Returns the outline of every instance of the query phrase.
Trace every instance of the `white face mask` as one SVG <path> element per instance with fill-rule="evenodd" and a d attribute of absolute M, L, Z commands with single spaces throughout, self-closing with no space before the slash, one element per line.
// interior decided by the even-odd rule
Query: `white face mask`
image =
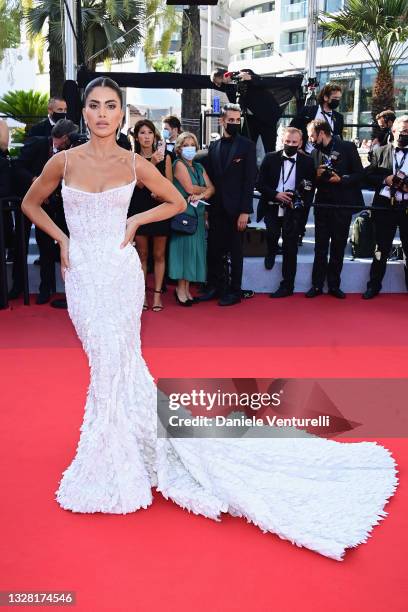
<path fill-rule="evenodd" d="M 195 157 L 196 153 L 196 147 L 194 146 L 185 146 L 181 148 L 182 154 L 182 155 L 185 159 L 190 160 L 191 160 Z"/>

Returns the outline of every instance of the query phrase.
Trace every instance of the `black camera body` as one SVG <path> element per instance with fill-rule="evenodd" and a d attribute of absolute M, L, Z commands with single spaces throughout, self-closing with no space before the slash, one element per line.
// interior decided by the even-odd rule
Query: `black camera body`
<path fill-rule="evenodd" d="M 88 141 L 88 138 L 86 133 L 80 133 L 77 132 L 69 134 L 69 138 L 71 148 L 84 144 Z"/>
<path fill-rule="evenodd" d="M 313 185 L 312 181 L 306 179 L 302 179 L 299 184 L 295 190 L 289 190 L 285 192 L 291 194 L 292 198 L 292 202 L 287 206 L 295 210 L 304 208 L 305 204 L 305 197 L 308 193 L 312 191 Z"/>
<path fill-rule="evenodd" d="M 403 187 L 408 185 L 408 175 L 406 175 L 403 171 L 399 170 L 393 177 L 392 179 L 392 183 L 391 187 L 396 191 L 399 190 L 403 190 Z"/>
<path fill-rule="evenodd" d="M 322 174 L 321 173 L 321 178 L 325 180 L 329 180 L 332 176 L 335 171 L 334 167 L 337 162 L 340 155 L 337 151 L 333 151 L 328 155 L 323 154 L 322 161 L 322 165 L 324 166 L 324 170 Z"/>

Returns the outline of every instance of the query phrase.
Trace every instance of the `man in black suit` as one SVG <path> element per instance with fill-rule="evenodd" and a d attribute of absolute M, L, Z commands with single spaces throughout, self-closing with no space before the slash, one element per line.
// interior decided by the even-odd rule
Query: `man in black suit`
<path fill-rule="evenodd" d="M 357 211 L 364 206 L 364 202 L 360 186 L 363 174 L 363 168 L 355 143 L 343 141 L 337 136 L 333 136 L 330 125 L 324 120 L 313 120 L 307 127 L 309 139 L 315 149 L 312 154 L 316 170 L 316 181 L 317 187 L 315 199 L 315 254 L 312 275 L 312 286 L 305 296 L 311 298 L 323 294 L 323 286 L 327 276 L 329 294 L 344 300 L 346 296 L 340 288 L 340 277 L 343 264 L 344 252 L 347 243 L 352 213 Z M 330 246 L 330 262 L 326 261 Z"/>
<path fill-rule="evenodd" d="M 50 137 L 36 137 L 29 139 L 22 149 L 19 157 L 16 161 L 14 169 L 16 189 L 18 195 L 23 198 L 31 185 L 41 173 L 48 160 L 56 153 L 71 146 L 70 135 L 78 132 L 78 127 L 72 121 L 64 119 L 59 121 L 53 128 Z M 36 228 L 36 238 L 40 253 L 40 283 L 39 292 L 36 303 L 43 304 L 49 302 L 51 294 L 55 289 L 55 243 L 42 229 Z M 20 249 L 17 248 L 12 274 L 13 278 L 13 285 L 9 293 L 9 299 L 16 299 L 21 295 L 23 284 L 23 265 L 20 254 Z M 56 223 L 61 214 L 62 204 L 59 188 L 43 205 L 43 209 L 51 216 Z M 29 237 L 31 229 L 31 221 L 24 216 L 25 228 L 26 250 L 28 250 Z M 21 234 L 16 232 L 17 237 Z"/>
<path fill-rule="evenodd" d="M 241 286 L 243 267 L 242 233 L 246 228 L 250 214 L 253 210 L 252 202 L 257 170 L 255 144 L 250 140 L 240 135 L 241 115 L 240 106 L 233 104 L 226 104 L 222 110 L 220 120 L 223 131 L 223 137 L 210 145 L 206 165 L 210 177 L 215 187 L 215 193 L 212 204 L 209 208 L 208 261 L 213 263 L 208 268 L 207 293 L 200 296 L 200 302 L 218 297 L 220 306 L 232 305 L 241 302 Z M 227 277 L 224 264 L 224 258 L 229 252 L 231 260 L 231 276 Z"/>
<path fill-rule="evenodd" d="M 373 207 L 385 207 L 390 210 L 380 210 L 374 211 L 373 217 L 376 240 L 376 247 L 370 271 L 370 279 L 365 292 L 362 297 L 366 299 L 372 299 L 380 292 L 388 258 L 396 231 L 398 226 L 404 254 L 406 259 L 408 251 L 408 215 L 403 205 L 408 206 L 408 185 L 401 183 L 396 189 L 395 180 L 398 171 L 408 177 L 408 114 L 396 118 L 392 128 L 393 142 L 374 150 L 371 164 L 365 170 L 367 180 L 376 190 L 373 202 Z M 405 273 L 405 282 L 408 290 L 408 269 L 405 261 L 404 269 Z"/>
<path fill-rule="evenodd" d="M 238 103 L 244 111 L 244 122 L 241 132 L 256 144 L 260 135 L 265 152 L 274 151 L 276 146 L 276 129 L 277 123 L 283 111 L 268 86 L 268 77 L 261 77 L 248 68 L 240 71 L 237 84 L 233 87 L 231 75 L 222 70 L 214 71 L 211 76 L 213 83 L 226 93 L 230 103 Z"/>
<path fill-rule="evenodd" d="M 283 244 L 282 280 L 279 289 L 269 296 L 275 298 L 293 295 L 297 263 L 297 258 L 299 226 L 304 208 L 312 202 L 314 190 L 315 168 L 312 158 L 301 151 L 302 139 L 302 133 L 298 128 L 288 127 L 284 130 L 283 139 L 284 150 L 266 154 L 261 166 L 258 181 L 258 191 L 262 194 L 257 211 L 257 221 L 265 218 L 268 253 L 265 259 L 265 266 L 268 270 L 273 268 L 278 247 L 279 238 L 282 232 Z M 296 196 L 296 192 L 302 197 L 300 202 Z"/>
<path fill-rule="evenodd" d="M 65 100 L 60 97 L 54 97 L 49 99 L 48 106 L 48 116 L 47 118 L 32 126 L 28 134 L 28 138 L 34 137 L 50 137 L 53 126 L 60 120 L 66 118 L 67 110 L 67 105 Z"/>
<path fill-rule="evenodd" d="M 305 152 L 312 153 L 313 147 L 308 139 L 307 128 L 308 123 L 314 119 L 321 119 L 327 121 L 330 126 L 332 135 L 335 135 L 342 139 L 342 135 L 344 126 L 344 120 L 343 115 L 335 110 L 340 104 L 342 94 L 342 90 L 340 86 L 334 83 L 328 83 L 320 91 L 317 98 L 318 104 L 310 106 L 305 106 L 297 116 L 291 121 L 290 126 L 298 128 L 302 131 L 303 139 L 303 148 Z M 310 209 L 306 207 L 303 212 L 303 218 L 300 225 L 299 244 L 300 246 L 305 234 L 307 221 Z"/>

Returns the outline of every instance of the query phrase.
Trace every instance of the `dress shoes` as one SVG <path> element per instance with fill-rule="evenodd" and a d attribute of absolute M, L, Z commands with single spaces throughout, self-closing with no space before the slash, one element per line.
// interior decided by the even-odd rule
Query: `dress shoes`
<path fill-rule="evenodd" d="M 344 299 L 346 298 L 346 294 L 339 288 L 333 288 L 328 290 L 328 293 L 333 296 L 339 299 Z"/>
<path fill-rule="evenodd" d="M 276 292 L 271 293 L 269 297 L 272 298 L 282 298 L 287 297 L 293 295 L 293 290 L 288 289 L 284 287 L 279 287 Z"/>
<path fill-rule="evenodd" d="M 323 294 L 323 290 L 321 288 L 315 287 L 311 287 L 307 293 L 306 292 L 305 297 L 309 298 L 313 298 Z"/>
<path fill-rule="evenodd" d="M 175 289 L 174 293 L 176 301 L 179 306 L 186 307 L 191 307 L 193 304 L 193 300 L 188 299 L 184 301 L 181 300 L 178 295 L 176 290 Z"/>
<path fill-rule="evenodd" d="M 379 290 L 375 290 L 371 288 L 369 288 L 362 294 L 362 298 L 368 300 L 368 299 L 372 299 L 378 295 L 379 294 Z"/>
<path fill-rule="evenodd" d="M 254 297 L 255 294 L 254 291 L 250 290 L 246 290 L 244 289 L 242 290 L 241 291 L 241 298 L 244 299 L 249 299 L 253 297 Z"/>
<path fill-rule="evenodd" d="M 275 261 L 275 257 L 270 255 L 267 255 L 264 259 L 264 265 L 267 270 L 271 270 L 273 268 Z"/>
<path fill-rule="evenodd" d="M 50 306 L 52 306 L 54 308 L 63 309 L 67 309 L 67 302 L 65 298 L 59 298 L 51 301 Z"/>
<path fill-rule="evenodd" d="M 202 302 L 208 301 L 219 298 L 220 296 L 218 291 L 214 288 L 210 289 L 204 293 L 203 293 L 198 296 L 197 301 Z"/>
<path fill-rule="evenodd" d="M 51 298 L 50 292 L 48 291 L 41 290 L 38 295 L 36 299 L 36 304 L 38 305 L 42 305 L 48 303 L 50 300 L 50 296 Z"/>
<path fill-rule="evenodd" d="M 241 295 L 239 294 L 234 293 L 230 293 L 220 298 L 219 302 L 218 300 L 218 305 L 223 306 L 229 306 L 240 303 L 241 301 Z"/>

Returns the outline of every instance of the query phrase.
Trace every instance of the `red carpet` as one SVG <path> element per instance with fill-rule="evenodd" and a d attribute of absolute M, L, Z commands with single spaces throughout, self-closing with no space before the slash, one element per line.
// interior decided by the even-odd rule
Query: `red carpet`
<path fill-rule="evenodd" d="M 339 563 L 294 546 L 239 519 L 226 516 L 218 523 L 190 514 L 158 495 L 150 508 L 124 517 L 74 514 L 61 510 L 53 498 L 62 472 L 72 460 L 78 439 L 88 378 L 87 363 L 66 313 L 44 306 L 26 308 L 18 301 L 10 311 L 0 311 L 1 419 L 0 440 L 2 497 L 0 590 L 75 591 L 79 612 L 178 611 L 261 612 L 336 611 L 405 612 L 408 593 L 405 556 L 408 545 L 408 489 L 405 477 L 408 466 L 408 443 L 406 439 L 380 439 L 392 452 L 399 466 L 400 487 L 386 508 L 390 516 L 375 529 L 368 543 L 346 553 L 345 562 Z M 160 313 L 147 312 L 143 316 L 143 352 L 154 376 L 315 377 L 406 377 L 408 358 L 407 295 L 384 295 L 368 303 L 355 295 L 342 302 L 327 296 L 308 301 L 299 295 L 275 302 L 262 295 L 231 308 L 219 308 L 215 303 L 199 304 L 190 309 L 177 308 L 172 295 L 164 297 L 165 310 Z"/>

